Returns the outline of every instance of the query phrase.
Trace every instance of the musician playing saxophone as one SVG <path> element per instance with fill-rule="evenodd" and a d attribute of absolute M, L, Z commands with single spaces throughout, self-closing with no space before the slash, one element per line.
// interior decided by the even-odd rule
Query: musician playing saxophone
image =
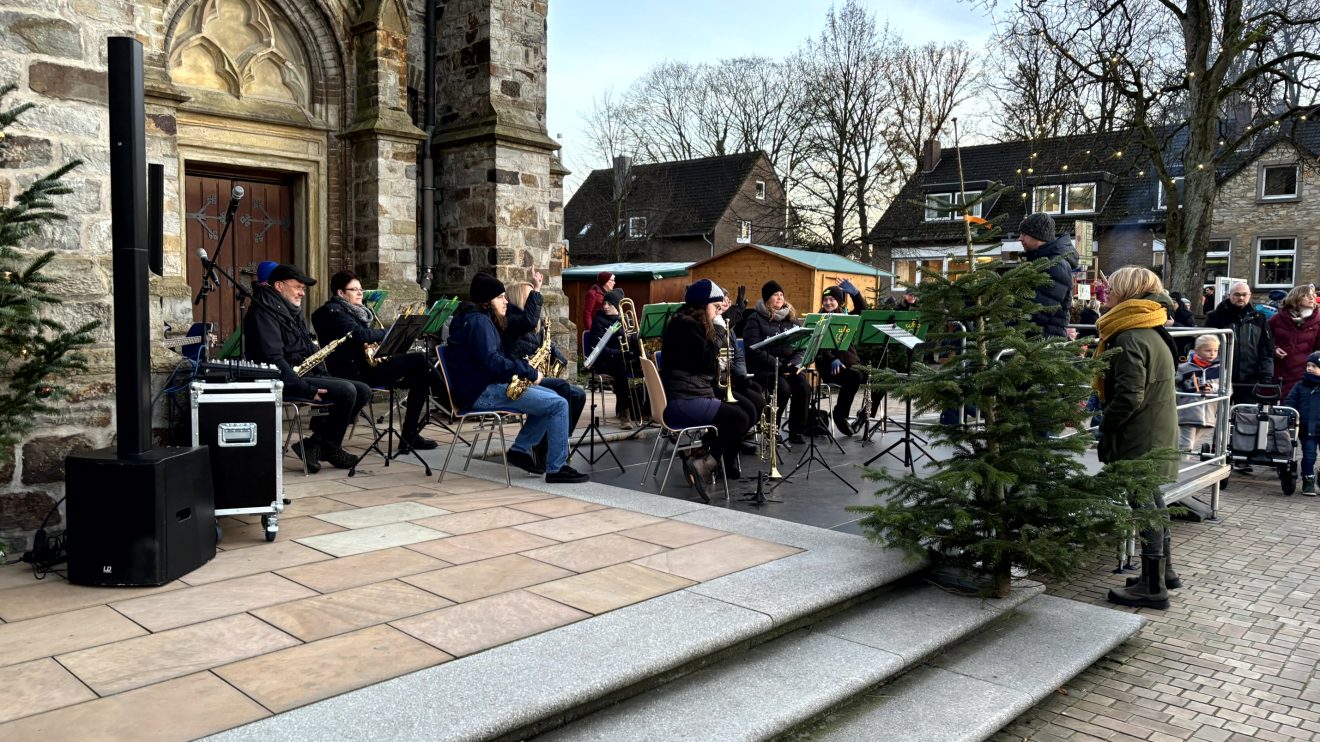
<path fill-rule="evenodd" d="M 322 402 L 330 405 L 326 415 L 313 417 L 310 424 L 313 434 L 293 446 L 294 452 L 305 461 L 309 472 L 319 472 L 321 461 L 327 461 L 337 468 L 350 469 L 358 459 L 341 448 L 349 424 L 370 398 L 371 388 L 363 382 L 330 377 L 321 367 L 300 378 L 294 368 L 318 350 L 306 325 L 301 307 L 307 288 L 317 282 L 292 265 L 282 264 L 271 270 L 267 283 L 253 285 L 253 302 L 243 322 L 245 353 L 248 360 L 275 365 L 281 371 L 285 399 Z M 337 336 L 322 336 L 327 342 Z"/>
<path fill-rule="evenodd" d="M 373 327 L 374 313 L 363 302 L 363 284 L 354 272 L 345 270 L 335 273 L 330 280 L 330 298 L 312 314 L 313 327 L 320 338 L 335 338 L 350 334 L 349 340 L 339 346 L 324 362 L 330 373 L 335 377 L 359 381 L 373 387 L 400 387 L 408 390 L 399 449 L 402 454 L 410 450 L 429 450 L 437 447 L 436 443 L 419 435 L 420 424 L 429 393 L 439 391 L 436 377 L 424 352 L 411 352 L 393 355 L 373 365 L 368 361 L 366 346 L 380 343 L 386 336 L 386 329 Z"/>
<path fill-rule="evenodd" d="M 521 282 L 509 286 L 506 294 L 508 298 L 507 325 L 502 334 L 502 341 L 507 354 L 513 358 L 530 358 L 543 343 L 543 297 L 540 291 L 544 278 L 539 271 L 533 270 L 531 283 Z M 569 404 L 568 421 L 570 437 L 578 422 L 586 402 L 586 392 L 582 387 L 561 378 L 547 376 L 542 378 L 541 385 L 562 397 Z M 544 438 L 532 449 L 538 464 L 543 468 L 549 441 Z M 567 361 L 557 347 L 551 345 L 551 353 L 556 360 L 566 365 Z"/>
<path fill-rule="evenodd" d="M 504 284 L 497 277 L 477 272 L 472 281 L 468 301 L 461 304 L 455 313 L 444 355 L 449 388 L 459 408 L 486 411 L 513 409 L 526 414 L 526 420 L 507 454 L 508 462 L 533 473 L 545 472 L 545 481 L 551 483 L 581 483 L 590 478 L 568 466 L 568 402 L 542 385 L 543 375 L 522 359 L 510 357 L 503 348 L 501 333 L 507 325 L 508 301 Z M 507 398 L 508 385 L 515 375 L 530 380 L 533 384 L 516 400 Z M 534 460 L 530 449 L 544 437 L 548 440 L 545 468 L 541 469 Z"/>
<path fill-rule="evenodd" d="M 625 336 L 628 353 L 624 353 L 623 326 L 612 337 L 593 366 L 593 371 L 610 377 L 616 400 L 616 414 L 623 429 L 631 429 L 635 423 L 639 423 L 646 403 L 643 388 L 639 386 L 630 389 L 629 378 L 641 378 L 639 361 L 640 355 L 640 340 L 634 332 Z M 605 294 L 604 302 L 597 311 L 586 337 L 584 352 L 590 354 L 613 324 L 620 320 L 620 303 L 624 297 L 623 289 L 615 288 Z"/>

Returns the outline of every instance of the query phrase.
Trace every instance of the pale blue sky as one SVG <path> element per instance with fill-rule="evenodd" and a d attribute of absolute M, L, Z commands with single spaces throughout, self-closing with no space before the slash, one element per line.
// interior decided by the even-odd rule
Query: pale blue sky
<path fill-rule="evenodd" d="M 550 0 L 548 24 L 548 132 L 563 144 L 566 163 L 573 169 L 581 168 L 580 158 L 573 155 L 581 145 L 582 114 L 589 110 L 594 99 L 610 88 L 620 93 L 652 66 L 668 59 L 697 63 L 755 54 L 779 59 L 797 49 L 806 37 L 818 35 L 833 0 L 673 0 L 640 2 L 636 0 Z M 964 40 L 977 51 L 984 46 L 993 25 L 981 5 L 957 0 L 867 0 L 863 2 L 883 25 L 886 21 L 911 43 Z"/>

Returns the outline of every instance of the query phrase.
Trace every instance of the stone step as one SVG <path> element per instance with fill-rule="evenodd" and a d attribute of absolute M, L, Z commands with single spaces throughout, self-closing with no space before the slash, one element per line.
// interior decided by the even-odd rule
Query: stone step
<path fill-rule="evenodd" d="M 910 742 L 951 742 L 985 740 L 1136 633 L 1146 621 L 1140 616 L 1049 596 L 1033 598 L 978 637 L 972 637 L 909 672 L 891 684 L 857 698 L 796 731 L 790 739 L 830 741 L 900 739 Z"/>
<path fill-rule="evenodd" d="M 906 586 L 856 606 L 808 628 L 801 629 L 758 646 L 749 651 L 571 723 L 540 738 L 550 740 L 660 740 L 685 739 L 760 740 L 777 736 L 899 675 L 942 649 L 976 633 L 1044 590 L 1035 582 L 1017 585 L 1008 599 L 992 600 L 955 596 L 933 585 Z"/>

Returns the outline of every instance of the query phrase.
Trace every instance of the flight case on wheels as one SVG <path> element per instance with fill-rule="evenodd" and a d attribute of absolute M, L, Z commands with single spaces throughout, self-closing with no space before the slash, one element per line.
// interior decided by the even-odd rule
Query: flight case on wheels
<path fill-rule="evenodd" d="M 215 494 L 215 515 L 260 514 L 267 542 L 273 541 L 278 531 L 278 517 L 284 506 L 282 472 L 283 435 L 282 422 L 282 382 L 276 379 L 227 383 L 193 382 L 190 387 L 192 431 L 192 445 L 209 447 Z"/>

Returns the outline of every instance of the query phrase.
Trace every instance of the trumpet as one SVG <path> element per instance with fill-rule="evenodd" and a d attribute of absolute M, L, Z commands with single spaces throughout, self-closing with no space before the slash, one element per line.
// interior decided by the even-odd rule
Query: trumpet
<path fill-rule="evenodd" d="M 735 355 L 733 344 L 732 327 L 725 327 L 726 347 L 719 349 L 719 369 L 722 373 L 722 380 L 726 390 L 725 403 L 736 403 L 732 388 L 732 378 Z"/>

